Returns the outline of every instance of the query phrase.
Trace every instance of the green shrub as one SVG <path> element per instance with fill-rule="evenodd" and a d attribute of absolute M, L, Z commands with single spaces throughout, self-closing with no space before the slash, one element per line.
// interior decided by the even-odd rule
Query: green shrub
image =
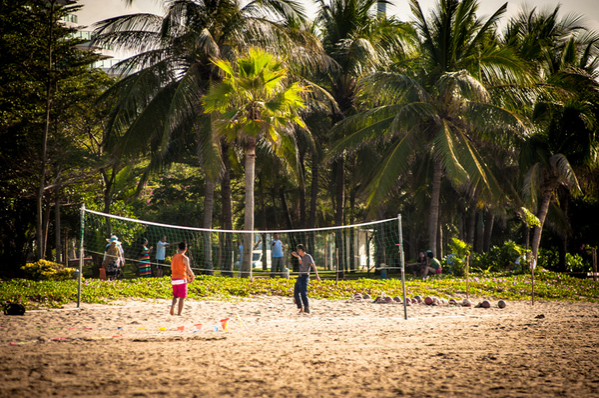
<path fill-rule="evenodd" d="M 456 276 L 463 276 L 465 273 L 466 262 L 466 258 L 470 253 L 471 246 L 464 242 L 456 238 L 452 238 L 451 243 L 450 241 L 449 246 L 451 253 L 445 259 L 445 265 L 449 267 L 449 272 Z"/>
<path fill-rule="evenodd" d="M 559 262 L 559 251 L 556 249 L 539 249 L 537 264 L 546 269 L 554 271 L 560 271 Z M 591 272 L 591 266 L 590 262 L 586 262 L 580 255 L 574 254 L 566 253 L 566 270 L 569 272 Z"/>
<path fill-rule="evenodd" d="M 20 269 L 24 271 L 24 272 L 27 279 L 38 281 L 47 280 L 56 281 L 60 281 L 73 279 L 75 269 L 66 267 L 60 264 L 45 260 L 40 260 L 34 263 L 28 263 Z"/>
<path fill-rule="evenodd" d="M 527 263 L 517 260 L 523 257 L 528 250 L 512 241 L 506 241 L 501 247 L 493 246 L 489 252 L 481 254 L 476 254 L 472 255 L 471 270 L 485 272 L 521 271 L 524 270 L 528 270 Z"/>

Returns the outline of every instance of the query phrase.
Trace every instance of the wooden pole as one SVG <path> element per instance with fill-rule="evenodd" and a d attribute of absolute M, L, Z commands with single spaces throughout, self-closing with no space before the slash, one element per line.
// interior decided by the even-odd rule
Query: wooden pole
<path fill-rule="evenodd" d="M 534 281 L 535 283 L 534 276 L 534 271 L 536 267 L 536 258 L 534 257 L 532 257 L 530 265 L 531 269 L 532 285 L 532 305 L 534 305 Z"/>

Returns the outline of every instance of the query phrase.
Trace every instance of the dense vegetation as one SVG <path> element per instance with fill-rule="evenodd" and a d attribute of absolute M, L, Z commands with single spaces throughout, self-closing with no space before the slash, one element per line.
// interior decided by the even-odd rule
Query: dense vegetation
<path fill-rule="evenodd" d="M 44 0 L 0 2 L 0 225 L 0 276 L 23 277 L 22 265 L 42 259 L 65 262 L 78 237 L 80 205 L 113 214 L 173 224 L 224 229 L 288 229 L 341 225 L 402 215 L 406 257 L 413 259 L 420 250 L 430 249 L 443 259 L 455 237 L 470 245 L 473 267 L 482 272 L 502 272 L 511 243 L 532 251 L 544 268 L 564 272 L 591 272 L 592 252 L 599 244 L 599 144 L 599 34 L 583 26 L 579 17 L 561 15 L 558 7 L 551 10 L 530 9 L 508 18 L 503 5 L 492 16 L 481 18 L 475 0 L 441 0 L 432 11 L 422 10 L 417 0 L 411 0 L 412 16 L 406 19 L 377 13 L 375 0 L 317 0 L 317 19 L 309 21 L 299 3 L 282 0 L 244 4 L 231 0 L 215 2 L 199 0 L 165 1 L 165 15 L 135 15 L 99 22 L 93 44 L 136 53 L 120 65 L 115 78 L 88 67 L 95 58 L 90 52 L 75 51 L 74 31 L 60 22 L 78 8 Z M 238 289 L 243 295 L 285 292 L 286 281 L 205 281 L 221 286 L 217 289 L 192 293 L 198 297 Z M 51 282 L 3 282 L 3 286 L 20 286 L 35 290 L 34 297 L 60 301 L 72 296 L 72 281 L 50 283 L 60 293 L 44 294 L 35 288 Z M 165 280 L 98 284 L 136 291 L 142 283 L 155 284 L 150 296 L 167 290 Z M 330 296 L 319 288 L 314 293 L 320 297 L 341 297 L 354 287 L 334 288 Z M 88 299 L 114 296 L 104 291 Z M 508 283 L 525 284 L 525 276 Z M 207 252 L 204 266 L 213 267 Z M 558 292 L 555 297 L 576 298 Z"/>

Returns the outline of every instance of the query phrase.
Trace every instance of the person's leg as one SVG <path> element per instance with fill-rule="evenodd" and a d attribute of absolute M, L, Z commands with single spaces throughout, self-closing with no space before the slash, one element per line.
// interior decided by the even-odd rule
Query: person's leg
<path fill-rule="evenodd" d="M 276 272 L 277 257 L 272 257 L 272 262 L 271 267 L 270 278 L 275 278 Z"/>
<path fill-rule="evenodd" d="M 179 297 L 178 314 L 180 316 L 181 316 L 184 304 L 184 302 L 185 298 L 181 297 L 180 299 Z"/>
<path fill-rule="evenodd" d="M 170 311 L 170 315 L 173 316 L 174 314 L 174 309 L 177 301 L 177 297 L 173 297 L 171 306 Z"/>
<path fill-rule="evenodd" d="M 301 300 L 303 304 L 304 309 L 303 307 L 304 312 L 309 313 L 309 303 L 307 294 L 307 290 L 308 286 L 309 276 L 302 276 L 299 278 L 300 284 L 300 294 Z"/>
<path fill-rule="evenodd" d="M 283 258 L 281 257 L 274 257 L 273 260 L 273 264 L 274 270 L 271 270 L 271 275 L 273 275 L 273 277 L 279 277 L 281 276 L 282 268 L 282 262 Z"/>
<path fill-rule="evenodd" d="M 303 312 L 302 308 L 302 304 L 300 298 L 300 277 L 298 277 L 295 283 L 294 288 L 294 301 L 300 311 L 300 313 Z"/>

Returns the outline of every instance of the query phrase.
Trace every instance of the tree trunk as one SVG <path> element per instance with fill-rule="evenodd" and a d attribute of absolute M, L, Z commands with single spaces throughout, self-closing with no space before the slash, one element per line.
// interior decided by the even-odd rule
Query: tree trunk
<path fill-rule="evenodd" d="M 484 212 L 479 211 L 475 213 L 477 218 L 476 228 L 476 232 L 475 247 L 474 251 L 478 253 L 482 253 L 484 249 L 484 232 L 485 228 L 484 221 Z"/>
<path fill-rule="evenodd" d="M 350 272 L 355 272 L 356 267 L 355 236 L 355 229 L 353 226 L 349 231 L 349 263 L 348 268 Z M 357 189 L 352 189 L 350 194 L 349 207 L 350 205 L 349 214 L 349 224 L 353 225 L 355 221 L 354 214 L 355 203 L 356 199 Z"/>
<path fill-rule="evenodd" d="M 559 255 L 559 271 L 563 272 L 567 271 L 567 266 L 566 259 L 569 231 L 569 227 L 568 230 L 562 232 L 564 233 L 560 234 Z M 566 189 L 559 189 L 560 201 L 560 207 L 567 220 L 569 204 L 570 191 Z"/>
<path fill-rule="evenodd" d="M 541 204 L 537 216 L 539 220 L 541 226 L 535 226 L 532 239 L 531 248 L 533 255 L 536 260 L 541 239 L 542 230 L 552 195 L 552 190 L 544 190 L 542 195 Z"/>
<path fill-rule="evenodd" d="M 345 199 L 344 184 L 344 161 L 342 157 L 335 162 L 333 169 L 334 170 L 335 192 L 335 226 L 339 226 L 343 225 L 344 215 L 344 203 Z M 336 248 L 338 251 L 338 256 L 339 262 L 338 266 L 339 272 L 339 278 L 344 278 L 344 271 L 346 268 L 345 260 L 346 256 L 345 249 L 345 242 L 342 230 L 336 230 L 335 234 Z"/>
<path fill-rule="evenodd" d="M 316 153 L 313 153 L 312 158 L 312 176 L 311 189 L 310 210 L 308 222 L 308 228 L 316 228 L 316 224 L 317 210 L 318 200 L 319 174 L 320 170 L 318 156 Z"/>
<path fill-rule="evenodd" d="M 279 191 L 282 204 L 283 210 L 287 223 L 287 228 L 290 229 L 294 229 L 290 210 L 286 199 L 285 192 L 283 187 L 281 187 L 280 191 Z"/>
<path fill-rule="evenodd" d="M 221 221 L 222 229 L 227 230 L 232 230 L 232 206 L 231 183 L 231 177 L 229 155 L 229 146 L 224 139 L 221 142 L 221 146 L 223 165 L 223 174 L 221 183 L 222 217 Z M 222 262 L 221 275 L 226 276 L 233 276 L 233 251 L 234 253 L 233 241 L 231 233 L 223 233 L 221 244 L 221 254 Z"/>
<path fill-rule="evenodd" d="M 206 182 L 206 186 L 203 221 L 203 228 L 208 229 L 212 229 L 213 214 L 214 206 L 214 200 L 215 184 L 211 179 L 207 177 Z M 212 241 L 210 232 L 203 232 L 204 242 L 203 241 L 204 251 L 204 266 L 207 275 L 214 275 L 214 270 L 212 258 Z"/>
<path fill-rule="evenodd" d="M 468 225 L 467 226 L 467 241 L 466 241 L 473 249 L 474 247 L 475 236 L 476 222 L 476 211 L 477 210 L 473 209 L 469 212 L 467 220 Z"/>
<path fill-rule="evenodd" d="M 43 221 L 42 235 L 44 240 L 43 241 L 43 247 L 46 248 L 42 258 L 51 259 L 51 251 L 47 243 L 49 227 L 49 223 L 51 214 L 51 204 L 46 202 L 45 210 L 42 217 Z"/>
<path fill-rule="evenodd" d="M 50 9 L 49 20 L 48 55 L 48 79 L 46 85 L 45 123 L 43 132 L 42 141 L 41 167 L 38 191 L 36 196 L 37 214 L 37 231 L 38 253 L 39 259 L 43 259 L 46 248 L 45 244 L 48 237 L 44 235 L 43 220 L 43 200 L 46 182 L 47 154 L 47 147 L 50 124 L 51 97 L 52 79 L 53 51 L 54 1 L 51 1 L 49 5 Z"/>
<path fill-rule="evenodd" d="M 61 230 L 61 223 L 60 210 L 61 212 L 60 203 L 60 190 L 58 185 L 55 190 L 55 247 L 56 257 L 55 261 L 58 263 L 62 263 L 62 251 Z"/>
<path fill-rule="evenodd" d="M 111 199 L 112 187 L 113 187 L 117 172 L 117 165 L 113 165 L 111 171 L 111 175 L 109 176 L 107 171 L 103 169 L 100 170 L 103 178 L 104 184 L 104 193 L 103 197 L 104 203 L 104 213 L 110 214 L 111 208 Z M 107 230 L 106 233 L 109 238 L 112 234 L 111 225 L 111 219 L 107 217 L 106 222 L 106 226 Z"/>
<path fill-rule="evenodd" d="M 484 252 L 488 252 L 490 249 L 491 245 L 492 229 L 493 231 L 494 221 L 495 216 L 492 212 L 487 212 L 484 235 L 483 250 Z"/>
<path fill-rule="evenodd" d="M 437 238 L 439 214 L 440 194 L 441 188 L 442 166 L 439 160 L 435 160 L 434 163 L 431 198 L 429 217 L 428 235 L 429 239 L 429 246 L 430 250 L 435 250 L 437 246 Z"/>
<path fill-rule="evenodd" d="M 305 174 L 305 158 L 304 153 L 300 150 L 299 157 L 299 163 L 301 173 L 299 187 L 298 186 L 299 192 L 299 228 L 306 228 L 306 197 Z"/>
<path fill-rule="evenodd" d="M 244 229 L 247 231 L 254 231 L 254 188 L 255 172 L 256 150 L 256 137 L 247 137 L 245 160 L 245 198 Z M 244 234 L 243 256 L 243 260 L 240 266 L 240 277 L 252 277 L 252 260 L 253 238 L 253 232 Z"/>
<path fill-rule="evenodd" d="M 439 259 L 443 258 L 444 254 L 443 248 L 444 246 L 444 237 L 442 223 L 439 223 L 439 229 L 438 227 L 439 232 L 438 237 L 438 246 L 436 254 L 437 258 Z"/>

